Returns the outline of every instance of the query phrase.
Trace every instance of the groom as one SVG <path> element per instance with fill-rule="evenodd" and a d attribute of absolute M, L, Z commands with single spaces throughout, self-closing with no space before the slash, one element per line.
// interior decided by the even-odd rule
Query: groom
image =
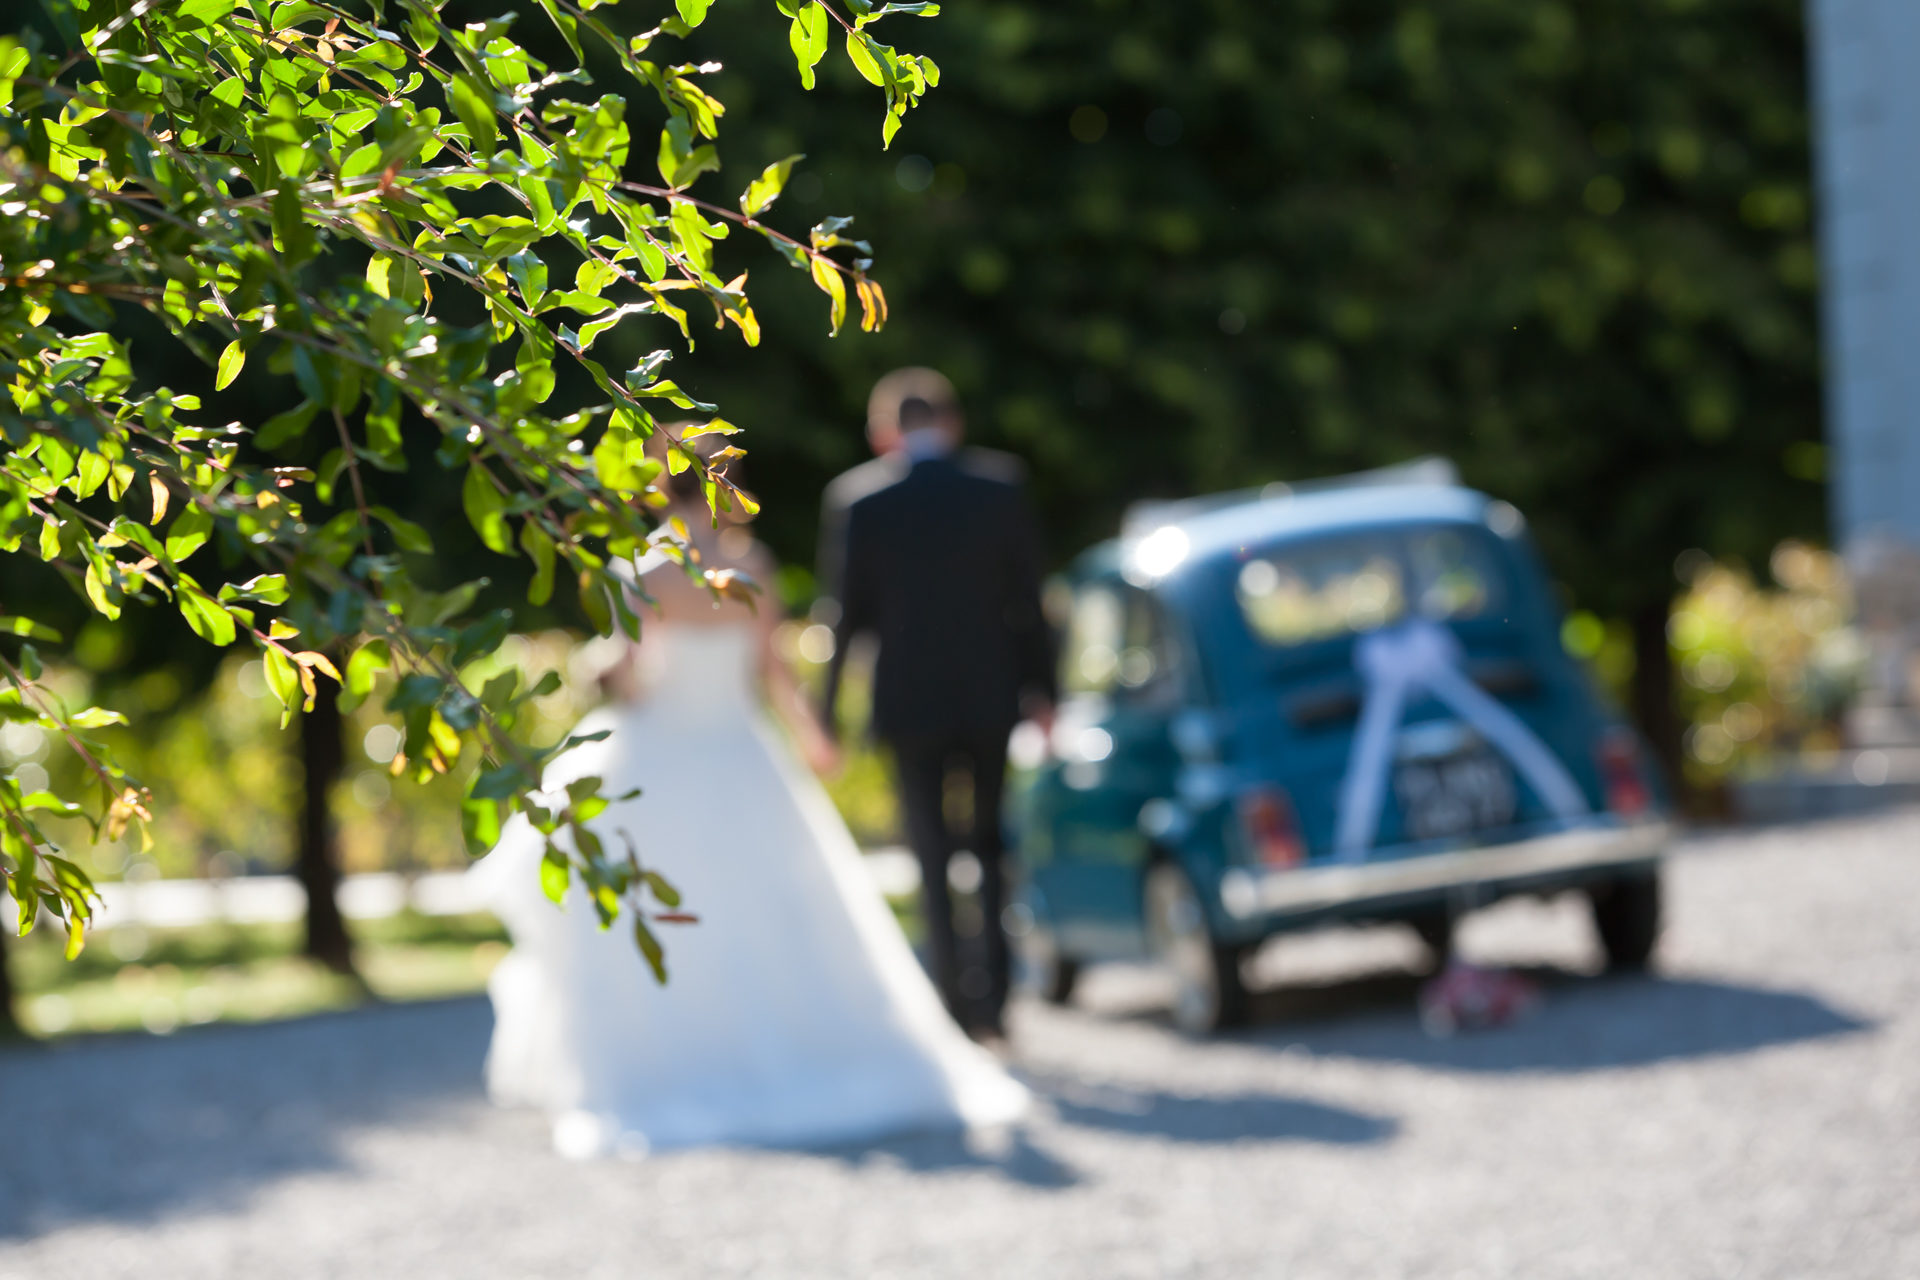
<path fill-rule="evenodd" d="M 1016 459 L 962 447 L 963 419 L 948 379 L 930 369 L 910 368 L 888 374 L 870 397 L 868 435 L 879 458 L 837 480 L 825 497 L 822 558 L 827 588 L 839 598 L 834 651 L 826 676 L 823 723 L 831 725 L 845 654 L 856 635 L 871 634 L 877 641 L 871 728 L 895 756 L 898 791 L 909 840 L 920 864 L 934 981 L 954 1017 L 977 1038 L 999 1037 L 1010 980 L 1009 949 L 1001 917 L 1005 901 L 1001 804 L 1009 733 L 1023 714 L 1046 721 L 1055 697 L 1051 639 L 1041 611 L 1038 543 Z M 963 846 L 980 862 L 985 964 L 961 962 L 949 884 L 948 863 Z M 963 834 L 947 810 L 950 777 L 958 777 L 970 816 Z"/>

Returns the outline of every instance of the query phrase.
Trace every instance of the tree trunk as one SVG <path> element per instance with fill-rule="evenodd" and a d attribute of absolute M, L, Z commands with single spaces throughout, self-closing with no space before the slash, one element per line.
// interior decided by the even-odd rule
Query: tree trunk
<path fill-rule="evenodd" d="M 335 686 L 321 679 L 313 709 L 301 716 L 301 738 L 304 773 L 304 797 L 300 820 L 297 873 L 307 898 L 304 954 L 337 972 L 355 976 L 351 943 L 337 900 L 340 875 L 329 797 L 344 768 L 343 720 L 337 705 Z"/>
<path fill-rule="evenodd" d="M 7 941 L 4 930 L 0 930 L 0 1040 L 20 1034 L 21 1028 L 17 1020 L 15 1005 L 15 997 L 9 965 Z"/>
<path fill-rule="evenodd" d="M 1677 805 L 1686 799 L 1684 775 L 1682 768 L 1683 729 L 1676 705 L 1674 670 L 1668 636 L 1669 606 L 1663 602 L 1641 607 L 1631 615 L 1635 665 L 1632 714 L 1652 749 L 1657 767 Z"/>

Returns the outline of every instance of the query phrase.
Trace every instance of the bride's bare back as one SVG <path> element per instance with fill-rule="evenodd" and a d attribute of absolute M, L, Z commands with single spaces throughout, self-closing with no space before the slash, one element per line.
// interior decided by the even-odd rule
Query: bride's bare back
<path fill-rule="evenodd" d="M 763 691 L 771 707 L 790 728 L 810 766 L 827 771 L 837 766 L 837 755 L 801 689 L 796 675 L 774 641 L 784 614 L 774 590 L 775 559 L 742 525 L 732 524 L 713 530 L 702 507 L 695 506 L 677 510 L 690 530 L 692 546 L 699 552 L 699 569 L 712 573 L 745 575 L 751 588 L 719 592 L 691 578 L 683 567 L 671 562 L 660 563 L 645 573 L 640 584 L 654 603 L 636 602 L 642 623 L 640 644 L 607 680 L 610 691 L 625 701 L 644 696 L 638 678 L 653 647 L 648 636 L 666 625 L 677 629 L 748 624 L 755 636 L 755 660 Z"/>

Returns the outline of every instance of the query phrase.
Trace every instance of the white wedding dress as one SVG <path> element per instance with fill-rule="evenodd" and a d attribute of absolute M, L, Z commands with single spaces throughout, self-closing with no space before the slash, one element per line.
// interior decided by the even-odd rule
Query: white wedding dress
<path fill-rule="evenodd" d="M 639 786 L 644 795 L 612 806 L 592 823 L 611 854 L 624 848 L 617 831 L 629 832 L 643 861 L 675 884 L 698 925 L 660 925 L 670 982 L 659 987 L 639 955 L 625 916 L 604 932 L 578 885 L 559 909 L 541 893 L 538 835 L 518 817 L 472 873 L 515 944 L 489 981 L 496 1022 L 485 1071 L 495 1101 L 543 1107 L 554 1117 L 554 1143 L 565 1155 L 582 1156 L 708 1144 L 813 1145 L 862 1140 L 905 1130 L 1001 1124 L 1019 1117 L 1028 1103 L 1027 1091 L 950 1021 L 823 790 L 790 754 L 760 713 L 750 678 L 755 636 L 747 625 L 658 626 L 648 645 L 657 677 L 644 701 L 592 712 L 576 731 L 613 733 L 558 758 L 544 782 L 554 790 L 575 778 L 598 775 L 611 796 Z"/>

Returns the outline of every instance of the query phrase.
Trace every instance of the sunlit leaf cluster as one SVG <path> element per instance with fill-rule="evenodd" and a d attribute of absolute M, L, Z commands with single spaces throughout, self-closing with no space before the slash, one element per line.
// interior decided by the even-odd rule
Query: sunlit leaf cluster
<path fill-rule="evenodd" d="M 606 923 L 630 905 L 642 952 L 665 973 L 647 919 L 676 918 L 680 899 L 625 840 L 612 850 L 586 825 L 609 805 L 594 779 L 553 795 L 536 791 L 546 762 L 576 740 L 538 746 L 526 730 L 528 701 L 551 691 L 507 669 L 474 688 L 459 674 L 508 635 L 511 613 L 476 609 L 484 578 L 429 588 L 414 571 L 436 552 L 428 530 L 369 498 L 368 471 L 404 472 L 432 451 L 420 483 L 458 486 L 465 514 L 487 550 L 528 561 L 532 604 L 569 589 L 601 631 L 638 636 L 642 602 L 619 568 L 657 549 L 718 592 L 741 584 L 702 566 L 682 524 L 661 520 L 667 476 L 695 472 L 712 512 L 755 507 L 727 473 L 740 448 L 690 440 L 738 430 L 666 374 L 674 350 L 706 323 L 761 341 L 744 267 L 721 271 L 721 243 L 735 230 L 761 238 L 825 292 L 835 330 L 857 300 L 864 329 L 883 322 L 887 303 L 843 217 L 790 236 L 766 222 L 799 156 L 769 166 L 730 207 L 694 195 L 695 181 L 716 170 L 721 103 L 703 84 L 719 66 L 672 60 L 675 44 L 709 16 L 711 0 L 656 4 L 536 0 L 575 60 L 555 68 L 515 42 L 513 16 L 457 23 L 430 1 L 74 0 L 51 8 L 61 39 L 0 38 L 0 552 L 44 560 L 106 619 L 135 603 L 173 609 L 210 645 L 252 645 L 286 717 L 313 706 L 319 680 L 339 681 L 348 707 L 382 687 L 406 735 L 393 770 L 425 779 L 476 761 L 463 810 L 469 848 L 483 852 L 517 812 L 547 837 L 544 883 L 556 897 L 578 880 Z M 60 917 L 79 946 L 93 891 L 39 823 L 82 815 L 112 836 L 150 820 L 150 795 L 90 733 L 115 713 L 66 707 L 44 683 L 36 648 L 60 637 L 0 600 L 0 712 L 60 737 L 88 766 L 86 795 L 27 794 L 0 780 L 0 842 L 23 933 L 41 913 Z M 801 76 L 810 81 L 835 24 L 859 73 L 886 91 L 886 138 L 939 73 L 931 62 L 876 43 L 869 28 L 884 15 L 934 13 L 936 5 L 781 3 Z M 213 403 L 137 378 L 127 321 L 141 312 L 215 372 Z M 242 377 L 279 387 L 284 408 L 261 421 L 220 422 L 218 394 Z M 594 344 L 617 326 L 640 326 L 652 351 L 626 370 L 602 364 Z M 613 70 L 626 97 L 594 82 L 587 67 Z"/>

